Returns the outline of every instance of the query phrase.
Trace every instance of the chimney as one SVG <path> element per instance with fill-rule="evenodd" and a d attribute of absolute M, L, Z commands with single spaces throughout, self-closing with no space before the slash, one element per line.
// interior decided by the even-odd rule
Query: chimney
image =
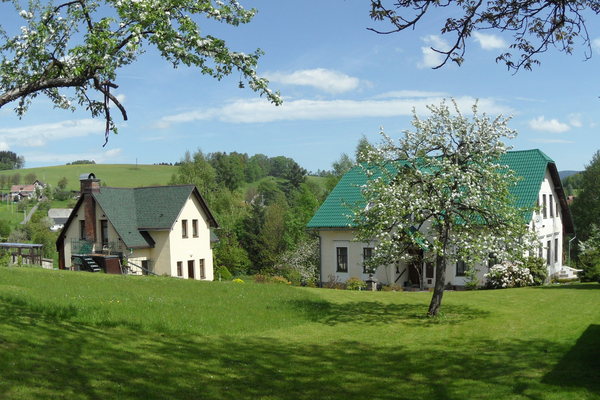
<path fill-rule="evenodd" d="M 100 180 L 96 178 L 93 173 L 85 174 L 80 175 L 81 195 L 83 198 L 84 215 L 85 223 L 85 236 L 86 240 L 95 243 L 96 241 L 96 212 L 95 201 L 92 194 L 100 192 Z"/>
<path fill-rule="evenodd" d="M 81 194 L 97 193 L 100 189 L 100 180 L 96 178 L 94 173 L 86 173 L 80 175 Z"/>

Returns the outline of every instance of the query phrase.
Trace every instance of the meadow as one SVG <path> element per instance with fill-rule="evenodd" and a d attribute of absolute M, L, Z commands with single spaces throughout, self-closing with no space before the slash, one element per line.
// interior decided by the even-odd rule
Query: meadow
<path fill-rule="evenodd" d="M 446 293 L 440 318 L 425 318 L 430 293 L 362 292 L 292 287 L 284 285 L 224 282 L 193 282 L 173 278 L 118 276 L 12 267 L 0 269 L 0 398 L 8 399 L 334 399 L 600 399 L 600 285 L 594 284 Z"/>
<path fill-rule="evenodd" d="M 67 187 L 68 190 L 80 190 L 79 175 L 93 172 L 101 181 L 108 186 L 119 187 L 132 187 L 143 186 L 166 185 L 170 181 L 171 177 L 177 170 L 177 166 L 159 165 L 112 164 L 77 164 L 75 165 L 68 165 L 21 169 L 0 171 L 0 175 L 6 175 L 10 177 L 16 173 L 20 174 L 22 179 L 27 174 L 35 174 L 38 180 L 56 187 L 58 182 L 61 178 L 66 177 L 68 182 Z"/>

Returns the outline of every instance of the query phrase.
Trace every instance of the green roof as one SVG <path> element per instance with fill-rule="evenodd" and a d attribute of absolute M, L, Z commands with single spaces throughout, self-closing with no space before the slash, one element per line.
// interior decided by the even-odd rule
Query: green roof
<path fill-rule="evenodd" d="M 352 209 L 356 207 L 364 207 L 365 203 L 361 191 L 361 186 L 367 183 L 367 177 L 360 166 L 356 166 L 346 173 L 332 191 L 307 225 L 308 228 L 344 228 L 356 226 L 352 220 Z M 516 199 L 516 207 L 532 207 L 537 204 L 539 191 L 545 175 L 548 164 L 554 164 L 554 161 L 541 151 L 537 149 L 518 151 L 509 151 L 500 158 L 499 163 L 505 165 L 515 172 L 515 175 L 523 178 L 510 190 Z M 532 215 L 530 211 L 525 217 L 529 221 Z"/>
<path fill-rule="evenodd" d="M 193 185 L 179 185 L 177 186 L 165 186 L 130 188 L 119 188 L 101 187 L 99 192 L 93 193 L 93 197 L 126 245 L 131 248 L 149 247 L 153 245 L 152 240 L 145 232 L 149 230 L 166 230 L 171 229 L 187 199 L 195 192 L 208 218 L 211 226 L 216 227 L 216 223 L 205 203 Z"/>

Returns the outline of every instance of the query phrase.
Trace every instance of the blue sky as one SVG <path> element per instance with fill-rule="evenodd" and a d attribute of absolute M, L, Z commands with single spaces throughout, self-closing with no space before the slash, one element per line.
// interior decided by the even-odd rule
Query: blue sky
<path fill-rule="evenodd" d="M 343 151 L 352 155 L 361 135 L 378 143 L 380 126 L 393 137 L 410 128 L 412 107 L 423 116 L 426 104 L 439 103 L 442 98 L 455 97 L 465 112 L 477 98 L 481 110 L 493 115 L 500 113 L 514 116 L 510 125 L 520 133 L 510 144 L 516 149 L 540 148 L 556 161 L 559 170 L 583 169 L 600 145 L 600 73 L 600 25 L 587 22 L 595 56 L 585 62 L 584 46 L 577 46 L 571 56 L 552 49 L 541 57 L 541 66 L 514 75 L 494 59 L 510 43 L 511 37 L 488 31 L 469 39 L 465 63 L 460 67 L 450 65 L 436 71 L 429 67 L 437 60 L 428 47 L 446 39 L 438 33 L 442 15 L 434 15 L 414 31 L 391 35 L 378 35 L 365 29 L 375 24 L 368 18 L 369 2 L 332 0 L 295 2 L 258 0 L 241 2 L 246 5 L 260 10 L 251 24 L 235 28 L 211 24 L 205 32 L 225 38 L 233 50 L 248 52 L 261 48 L 266 54 L 261 58 L 259 72 L 271 80 L 271 88 L 281 91 L 285 103 L 277 108 L 250 90 L 238 88 L 239 74 L 218 82 L 189 68 L 174 69 L 150 50 L 119 73 L 117 93 L 127 108 L 130 120 L 124 123 L 115 112 L 120 134 L 112 135 L 107 146 L 103 148 L 103 120 L 94 120 L 83 110 L 74 112 L 53 109 L 48 100 L 40 98 L 20 121 L 9 106 L 0 109 L 0 149 L 8 149 L 24 156 L 28 167 L 64 164 L 77 159 L 93 159 L 100 163 L 134 163 L 147 164 L 178 161 L 187 150 L 259 153 L 292 157 L 309 170 L 328 169 Z M 2 25 L 9 22 L 6 16 L 1 16 Z"/>

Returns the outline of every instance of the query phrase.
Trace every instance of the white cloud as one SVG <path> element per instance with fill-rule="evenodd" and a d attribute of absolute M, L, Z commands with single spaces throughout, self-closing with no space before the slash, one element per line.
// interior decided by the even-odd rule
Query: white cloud
<path fill-rule="evenodd" d="M 417 65 L 418 68 L 431 68 L 439 66 L 444 60 L 445 55 L 438 53 L 431 48 L 435 48 L 436 50 L 445 51 L 449 49 L 450 47 L 446 41 L 440 37 L 436 35 L 429 35 L 422 38 L 422 39 L 428 47 L 421 47 L 422 54 L 423 58 L 421 60 Z"/>
<path fill-rule="evenodd" d="M 482 49 L 487 50 L 492 50 L 506 48 L 508 44 L 501 37 L 491 34 L 483 34 L 478 32 L 474 32 L 473 35 L 474 39 L 479 43 Z"/>
<path fill-rule="evenodd" d="M 113 149 L 102 151 L 86 153 L 67 153 L 45 152 L 34 152 L 24 153 L 24 157 L 27 162 L 50 163 L 65 163 L 80 159 L 86 159 L 93 160 L 97 163 L 104 163 L 118 159 L 122 153 L 122 148 Z"/>
<path fill-rule="evenodd" d="M 574 127 L 579 128 L 583 126 L 583 124 L 582 119 L 581 121 L 582 115 L 579 113 L 573 113 L 568 115 L 569 120 L 569 124 Z"/>
<path fill-rule="evenodd" d="M 394 98 L 410 98 L 433 97 L 447 97 L 448 95 L 447 93 L 443 92 L 421 91 L 417 90 L 401 90 L 397 91 L 392 91 L 383 93 L 373 97 L 377 99 Z"/>
<path fill-rule="evenodd" d="M 80 137 L 104 132 L 104 122 L 100 120 L 88 119 L 82 119 L 80 120 L 68 120 L 55 123 L 50 123 L 9 128 L 0 128 L 0 142 L 9 145 L 17 144 L 21 146 L 30 147 L 38 147 L 43 146 L 51 141 L 62 140 L 76 137 Z"/>
<path fill-rule="evenodd" d="M 412 115 L 413 107 L 420 114 L 428 114 L 427 105 L 440 103 L 444 97 L 424 97 L 422 98 L 406 98 L 379 100 L 296 100 L 284 102 L 282 106 L 276 107 L 264 99 L 236 100 L 221 107 L 197 110 L 163 117 L 154 127 L 161 128 L 166 128 L 175 123 L 182 123 L 203 120 L 217 120 L 230 123 L 265 123 L 277 121 L 308 120 L 327 120 L 341 118 L 387 117 Z M 478 99 L 479 111 L 491 114 L 511 114 L 513 110 L 496 102 L 493 98 Z M 476 99 L 469 96 L 464 96 L 455 99 L 461 110 L 470 110 Z"/>
<path fill-rule="evenodd" d="M 600 38 L 594 38 L 591 43 L 592 49 L 596 51 L 600 51 Z"/>
<path fill-rule="evenodd" d="M 574 141 L 562 139 L 551 139 L 537 138 L 530 141 L 538 143 L 555 144 L 565 144 L 574 143 Z"/>
<path fill-rule="evenodd" d="M 570 126 L 567 124 L 560 121 L 556 119 L 546 120 L 544 116 L 540 116 L 529 121 L 529 125 L 531 129 L 539 131 L 544 131 L 554 133 L 561 133 L 570 130 Z"/>
<path fill-rule="evenodd" d="M 10 149 L 10 147 L 7 142 L 2 141 L 1 143 L 0 141 L 0 151 L 5 151 Z"/>
<path fill-rule="evenodd" d="M 358 88 L 360 81 L 358 78 L 350 76 L 341 72 L 322 68 L 300 70 L 290 73 L 274 72 L 264 74 L 267 79 L 274 83 L 278 83 L 287 85 L 310 86 L 323 91 L 334 94 L 347 92 Z"/>

